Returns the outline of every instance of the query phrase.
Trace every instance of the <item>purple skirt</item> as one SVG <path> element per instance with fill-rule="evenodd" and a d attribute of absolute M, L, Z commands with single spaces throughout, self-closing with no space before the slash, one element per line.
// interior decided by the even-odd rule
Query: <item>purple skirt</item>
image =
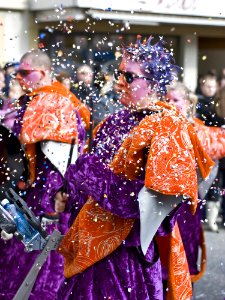
<path fill-rule="evenodd" d="M 139 252 L 137 247 L 130 247 L 120 246 L 117 250 L 82 273 L 75 276 L 69 279 L 65 279 L 58 292 L 57 300 L 75 299 L 78 300 L 95 300 L 104 299 L 117 300 L 121 299 L 144 300 L 163 300 L 162 289 L 161 264 L 158 257 L 151 259 L 151 263 L 144 260 Z M 149 248 L 154 247 L 152 244 Z M 149 253 L 153 253 L 154 250 Z"/>
<path fill-rule="evenodd" d="M 0 275 L 1 273 L 0 282 L 0 300 L 12 300 L 29 271 L 33 265 L 34 262 L 40 251 L 34 251 L 27 254 L 24 250 L 24 245 L 19 241 L 14 238 L 11 240 L 6 242 L 0 239 Z M 63 257 L 55 251 L 51 251 L 47 259 L 39 273 L 31 294 L 28 300 L 38 300 L 42 299 L 47 300 L 51 300 L 55 299 L 59 286 L 63 279 Z M 64 221 L 65 225 L 61 224 L 57 226 L 61 232 L 65 232 L 67 227 L 66 225 L 68 221 L 68 215 L 64 214 L 63 218 L 61 218 L 61 222 Z M 52 224 L 48 229 L 51 230 L 53 226 Z"/>

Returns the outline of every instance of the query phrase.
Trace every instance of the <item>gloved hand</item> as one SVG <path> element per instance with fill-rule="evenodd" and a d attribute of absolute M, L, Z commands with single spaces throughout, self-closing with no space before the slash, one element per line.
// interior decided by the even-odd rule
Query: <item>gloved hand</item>
<path fill-rule="evenodd" d="M 13 238 L 13 234 L 12 233 L 8 233 L 3 230 L 1 232 L 1 238 L 6 241 L 12 239 Z"/>

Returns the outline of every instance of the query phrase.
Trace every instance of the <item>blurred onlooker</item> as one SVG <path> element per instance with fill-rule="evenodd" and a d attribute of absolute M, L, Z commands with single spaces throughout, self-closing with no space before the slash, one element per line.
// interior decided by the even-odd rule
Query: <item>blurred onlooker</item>
<path fill-rule="evenodd" d="M 94 73 L 91 67 L 87 65 L 81 65 L 77 70 L 77 77 L 76 75 L 77 82 L 72 89 L 72 92 L 84 103 L 90 107 L 92 107 L 92 101 L 94 98 L 94 100 L 99 98 L 99 93 L 98 89 L 94 86 L 93 82 L 94 78 Z"/>
<path fill-rule="evenodd" d="M 105 82 L 101 89 L 100 94 L 100 98 L 96 102 L 94 105 L 93 109 L 93 113 L 94 125 L 96 125 L 101 122 L 104 118 L 111 114 L 115 113 L 123 107 L 121 103 L 119 101 L 119 94 L 117 89 L 117 84 L 115 81 L 113 74 L 113 70 L 106 70 L 104 74 L 104 78 Z"/>
<path fill-rule="evenodd" d="M 201 77 L 200 80 L 199 93 L 197 94 L 198 98 L 198 103 L 196 109 L 197 114 L 198 118 L 204 121 L 205 125 L 209 125 L 207 126 L 213 125 L 214 121 L 215 112 L 214 105 L 214 98 L 216 94 L 218 86 L 217 81 L 216 75 L 210 72 Z"/>
<path fill-rule="evenodd" d="M 55 77 L 57 81 L 58 81 L 70 91 L 72 87 L 71 81 L 71 77 L 69 73 L 65 71 L 62 71 L 58 73 Z"/>
<path fill-rule="evenodd" d="M 204 126 L 202 122 L 195 117 L 195 106 L 197 102 L 197 96 L 190 92 L 184 84 L 178 82 L 174 85 L 168 86 L 167 101 L 176 106 L 181 113 L 186 115 L 186 116 L 193 125 L 199 138 L 199 139 L 209 156 L 216 161 L 216 164 L 218 164 L 218 159 L 225 156 L 224 145 L 224 136 L 223 129 L 219 128 L 211 127 Z M 212 231 L 218 231 L 217 219 L 219 212 L 220 207 L 221 193 L 222 182 L 221 171 L 217 174 L 214 173 L 214 180 L 212 176 L 210 180 L 213 180 L 212 184 L 209 189 L 207 194 L 203 196 L 206 201 L 206 208 L 203 204 L 204 218 L 208 218 L 208 224 L 207 228 Z M 225 101 L 225 88 L 224 90 L 224 103 Z M 215 122 L 217 118 L 217 115 L 215 115 Z M 193 221 L 192 224 L 196 224 Z"/>
<path fill-rule="evenodd" d="M 5 82 L 5 74 L 4 70 L 0 68 L 0 108 L 1 110 L 4 104 L 4 102 L 6 99 L 4 92 Z"/>
<path fill-rule="evenodd" d="M 19 63 L 17 62 L 10 62 L 6 63 L 4 67 L 5 75 L 5 86 L 3 91 L 4 91 L 6 97 L 10 96 L 9 95 L 9 90 L 11 79 L 11 75 L 16 72 L 17 68 L 18 70 Z"/>
<path fill-rule="evenodd" d="M 225 85 L 225 68 L 222 68 L 222 69 L 218 78 L 218 89 L 222 89 Z"/>
<path fill-rule="evenodd" d="M 225 75 L 221 76 L 218 78 L 218 89 L 220 89 L 224 87 L 225 85 Z"/>
<path fill-rule="evenodd" d="M 220 126 L 225 127 L 225 86 L 221 86 L 215 98 L 215 110 L 216 114 L 217 126 Z M 225 227 L 225 158 L 224 158 L 219 161 L 219 169 L 222 183 L 221 184 L 221 191 L 222 197 L 221 210 L 222 222 Z"/>
<path fill-rule="evenodd" d="M 15 104 L 16 102 L 24 93 L 18 81 L 16 80 L 12 80 L 9 89 L 9 100 L 11 104 Z"/>
<path fill-rule="evenodd" d="M 17 101 L 23 94 L 22 88 L 16 80 L 12 80 L 9 87 L 9 97 L 3 101 L 5 102 L 4 103 L 0 111 L 0 115 L 1 123 L 7 127 L 10 128 L 12 128 L 16 117 L 16 113 L 18 106 Z"/>
<path fill-rule="evenodd" d="M 221 108 L 220 110 L 217 108 L 224 106 L 223 102 L 218 99 L 222 99 L 222 95 L 220 92 L 220 88 L 218 84 L 217 78 L 215 74 L 210 72 L 201 77 L 200 83 L 200 93 L 198 96 L 197 112 L 200 119 L 203 120 L 206 125 L 211 126 L 220 126 L 224 125 L 224 120 L 220 114 Z M 221 195 L 221 191 L 225 183 L 225 162 L 224 158 L 219 161 L 219 171 L 216 178 L 211 187 L 208 193 L 206 198 L 208 205 L 207 216 L 209 220 L 209 228 L 213 231 L 217 231 L 218 227 L 216 223 L 216 219 L 220 208 Z"/>
<path fill-rule="evenodd" d="M 114 79 L 113 73 L 114 71 L 114 66 L 110 65 L 106 68 L 102 70 L 103 79 L 104 83 L 101 89 L 100 94 L 97 88 L 93 85 L 94 75 L 92 69 L 88 65 L 84 65 L 79 67 L 77 71 L 77 78 L 78 84 L 76 85 L 77 89 L 72 91 L 76 94 L 78 98 L 90 107 L 92 111 L 93 127 L 99 124 L 103 119 L 109 115 L 114 113 L 123 107 L 118 100 L 119 96 L 117 92 L 117 85 Z"/>

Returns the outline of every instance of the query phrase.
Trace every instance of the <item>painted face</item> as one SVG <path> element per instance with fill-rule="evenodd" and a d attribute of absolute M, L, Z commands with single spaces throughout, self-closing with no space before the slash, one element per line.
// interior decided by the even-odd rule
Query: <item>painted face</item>
<path fill-rule="evenodd" d="M 16 76 L 16 78 L 24 91 L 32 91 L 40 87 L 40 83 L 43 78 L 45 75 L 45 71 L 43 70 L 41 70 L 32 66 L 32 61 L 29 59 L 25 59 L 21 61 Z"/>
<path fill-rule="evenodd" d="M 173 105 L 184 115 L 186 115 L 188 106 L 188 101 L 185 100 L 185 96 L 183 95 L 181 91 L 175 90 L 170 90 L 166 97 L 169 103 Z"/>
<path fill-rule="evenodd" d="M 119 69 L 120 75 L 117 82 L 117 87 L 120 93 L 120 101 L 124 106 L 129 107 L 127 106 L 136 107 L 144 107 L 148 102 L 149 104 L 150 81 L 146 79 L 142 71 L 141 72 L 140 64 L 128 58 L 124 57 L 120 65 Z"/>

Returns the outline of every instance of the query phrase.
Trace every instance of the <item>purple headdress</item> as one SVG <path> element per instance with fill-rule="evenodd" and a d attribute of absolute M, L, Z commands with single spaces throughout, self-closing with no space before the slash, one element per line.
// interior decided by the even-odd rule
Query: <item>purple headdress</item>
<path fill-rule="evenodd" d="M 164 48 L 165 41 L 160 37 L 159 41 L 153 45 L 150 44 L 153 38 L 151 35 L 145 43 L 141 43 L 141 36 L 137 36 L 137 40 L 135 45 L 132 44 L 128 47 L 123 50 L 129 55 L 131 55 L 131 58 L 141 63 L 141 68 L 144 75 L 151 80 L 152 80 L 153 84 L 157 84 L 157 89 L 160 94 L 166 94 L 166 86 L 170 84 L 172 80 L 176 79 L 178 73 L 181 69 L 180 67 L 174 64 L 173 51 L 168 49 Z"/>

